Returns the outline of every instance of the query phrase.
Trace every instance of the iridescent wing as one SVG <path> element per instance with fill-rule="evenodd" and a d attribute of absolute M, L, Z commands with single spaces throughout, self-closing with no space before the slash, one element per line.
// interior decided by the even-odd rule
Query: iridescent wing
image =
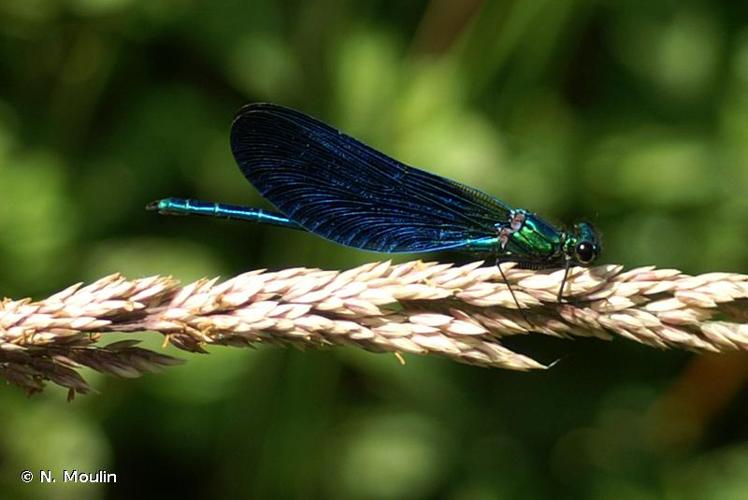
<path fill-rule="evenodd" d="M 344 245 L 380 252 L 424 252 L 469 246 L 471 240 L 494 237 L 498 234 L 495 224 L 507 222 L 510 209 L 497 199 L 470 187 L 405 165 L 315 119 L 296 111 L 271 104 L 252 104 L 242 109 L 233 123 L 231 133 L 231 145 L 234 156 L 242 172 L 261 194 L 289 218 L 311 232 Z"/>

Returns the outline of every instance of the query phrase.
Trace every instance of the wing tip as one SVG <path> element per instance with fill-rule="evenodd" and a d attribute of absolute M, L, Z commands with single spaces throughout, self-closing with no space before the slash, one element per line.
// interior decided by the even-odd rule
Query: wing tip
<path fill-rule="evenodd" d="M 289 107 L 269 102 L 257 102 L 243 105 L 235 115 L 233 124 L 251 115 L 269 115 L 278 117 L 279 116 L 306 116 L 306 115 Z"/>
<path fill-rule="evenodd" d="M 277 124 L 281 122 L 296 123 L 312 120 L 317 121 L 312 118 L 299 111 L 278 104 L 267 102 L 258 102 L 244 105 L 236 114 L 231 125 L 231 130 L 230 134 L 232 141 L 242 142 L 241 138 L 251 130 L 256 133 L 255 127 L 263 128 L 271 123 Z"/>

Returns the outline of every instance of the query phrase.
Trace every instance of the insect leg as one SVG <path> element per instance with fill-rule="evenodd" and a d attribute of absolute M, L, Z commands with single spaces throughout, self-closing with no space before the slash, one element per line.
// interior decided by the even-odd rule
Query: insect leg
<path fill-rule="evenodd" d="M 509 291 L 517 307 L 518 311 L 524 320 L 531 328 L 535 326 L 533 324 L 526 315 L 524 310 L 521 306 L 518 300 L 510 283 L 507 279 L 505 274 L 501 266 L 501 261 L 497 251 L 495 258 L 495 264 L 499 271 L 501 276 Z"/>
<path fill-rule="evenodd" d="M 563 299 L 563 294 L 565 286 L 568 276 L 570 268 L 571 263 L 571 259 L 567 258 L 565 266 L 564 274 L 559 290 L 557 300 L 560 304 Z"/>

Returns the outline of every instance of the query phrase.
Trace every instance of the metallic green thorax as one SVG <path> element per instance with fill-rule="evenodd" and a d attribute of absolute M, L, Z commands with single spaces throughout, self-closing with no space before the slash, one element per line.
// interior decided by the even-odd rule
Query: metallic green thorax
<path fill-rule="evenodd" d="M 544 221 L 533 214 L 529 214 L 521 228 L 517 231 L 511 234 L 505 250 L 511 254 L 522 256 L 532 261 L 543 262 L 549 262 L 558 260 L 563 251 L 562 245 L 564 233 L 560 233 L 555 229 Z"/>
<path fill-rule="evenodd" d="M 571 231 L 560 231 L 533 213 L 521 209 L 514 210 L 510 221 L 497 225 L 497 231 L 506 235 L 493 240 L 494 250 L 499 258 L 506 258 L 517 261 L 525 265 L 541 267 L 561 266 L 571 264 L 587 265 L 593 262 L 601 251 L 601 242 L 593 226 L 587 223 L 577 223 Z M 485 243 L 482 250 L 487 250 Z"/>

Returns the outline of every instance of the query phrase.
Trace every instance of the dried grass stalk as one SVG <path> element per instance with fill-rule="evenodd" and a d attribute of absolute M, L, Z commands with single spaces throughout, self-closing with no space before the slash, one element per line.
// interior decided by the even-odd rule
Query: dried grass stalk
<path fill-rule="evenodd" d="M 164 335 L 166 341 L 185 351 L 202 352 L 209 345 L 247 346 L 260 343 L 312 347 L 351 345 L 371 351 L 404 354 L 438 354 L 464 363 L 517 370 L 543 369 L 547 366 L 503 346 L 501 338 L 531 332 L 561 337 L 583 336 L 609 339 L 617 335 L 654 347 L 716 352 L 748 348 L 748 275 L 719 273 L 689 276 L 672 269 L 638 268 L 623 272 L 622 266 L 612 265 L 572 269 L 565 290 L 566 301 L 558 303 L 556 298 L 564 270 L 529 271 L 506 263 L 501 265 L 523 311 L 519 310 L 496 266 L 481 267 L 482 261 L 461 266 L 415 261 L 396 265 L 389 262 L 372 263 L 342 272 L 297 268 L 274 272 L 252 271 L 223 282 L 205 279 L 181 287 L 174 279 L 156 276 L 132 281 L 113 274 L 84 287 L 78 283 L 42 301 L 4 299 L 0 304 L 0 376 L 32 393 L 41 390 L 47 380 L 68 388 L 71 396 L 90 389 L 77 371 L 81 364 L 101 372 L 130 377 L 180 361 L 175 358 L 136 347 L 137 341 L 127 340 L 101 346 L 103 333 L 155 331 Z"/>

